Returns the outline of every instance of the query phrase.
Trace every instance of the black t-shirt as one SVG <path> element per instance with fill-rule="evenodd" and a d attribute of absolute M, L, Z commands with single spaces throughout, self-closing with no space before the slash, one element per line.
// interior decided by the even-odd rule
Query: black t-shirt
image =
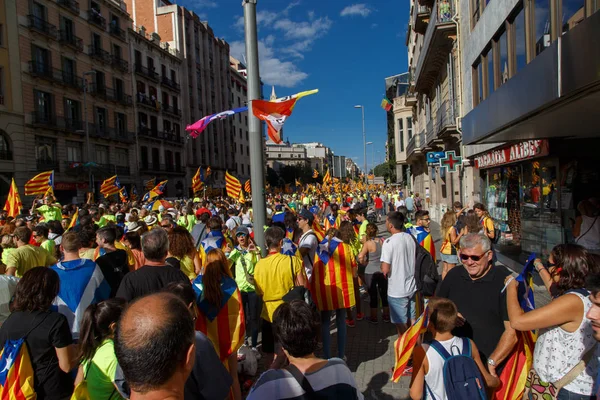
<path fill-rule="evenodd" d="M 25 312 L 18 311 L 11 314 L 0 328 L 0 348 L 4 347 L 6 340 L 17 340 L 23 337 L 31 330 L 25 341 L 28 348 L 34 372 L 34 389 L 37 394 L 37 398 L 49 400 L 69 398 L 73 391 L 74 380 L 60 369 L 58 359 L 55 348 L 63 348 L 72 344 L 72 335 L 66 317 L 58 312 L 47 311 Z"/>
<path fill-rule="evenodd" d="M 123 278 L 129 271 L 128 260 L 128 256 L 125 250 L 118 249 L 114 251 L 109 252 L 104 255 L 97 258 L 96 263 L 100 268 L 104 276 L 111 288 L 110 298 L 114 298 Z"/>
<path fill-rule="evenodd" d="M 115 296 L 131 301 L 139 297 L 158 292 L 172 282 L 185 282 L 190 283 L 189 278 L 181 271 L 170 266 L 144 266 L 137 270 L 126 275 L 123 279 Z"/>
<path fill-rule="evenodd" d="M 454 329 L 452 333 L 456 336 L 472 338 L 480 352 L 482 360 L 485 364 L 496 347 L 505 329 L 504 322 L 509 320 L 507 310 L 505 293 L 501 293 L 504 286 L 504 281 L 509 272 L 501 267 L 494 267 L 483 277 L 477 280 L 472 280 L 464 267 L 458 266 L 448 272 L 439 289 L 438 296 L 452 300 L 456 305 L 459 311 L 466 320 L 463 326 Z"/>

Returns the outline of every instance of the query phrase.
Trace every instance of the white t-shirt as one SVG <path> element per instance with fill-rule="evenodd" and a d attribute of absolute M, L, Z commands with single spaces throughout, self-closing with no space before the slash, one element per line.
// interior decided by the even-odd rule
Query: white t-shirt
<path fill-rule="evenodd" d="M 394 204 L 396 209 L 399 207 L 405 206 L 405 201 L 401 199 L 397 199 Z"/>
<path fill-rule="evenodd" d="M 396 298 L 406 297 L 410 297 L 416 292 L 415 269 L 415 259 L 416 245 L 414 239 L 407 233 L 403 232 L 399 232 L 384 241 L 381 252 L 381 261 L 390 264 L 390 272 L 388 276 L 388 296 Z"/>
<path fill-rule="evenodd" d="M 306 273 L 308 279 L 310 280 L 312 275 L 313 266 L 316 250 L 318 245 L 318 241 L 316 236 L 312 230 L 309 230 L 300 237 L 299 244 L 299 248 L 308 248 L 309 250 L 308 254 L 303 256 L 303 263 Z"/>
<path fill-rule="evenodd" d="M 237 216 L 231 216 L 226 222 L 225 224 L 227 228 L 231 231 L 232 231 L 236 228 L 241 225 L 241 219 Z"/>

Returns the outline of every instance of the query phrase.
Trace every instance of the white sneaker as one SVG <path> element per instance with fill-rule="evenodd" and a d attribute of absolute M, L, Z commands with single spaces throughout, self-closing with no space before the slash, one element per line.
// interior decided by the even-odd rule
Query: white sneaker
<path fill-rule="evenodd" d="M 259 360 L 263 357 L 262 356 L 260 352 L 256 347 L 252 347 L 252 349 L 251 349 L 255 356 L 257 360 Z"/>

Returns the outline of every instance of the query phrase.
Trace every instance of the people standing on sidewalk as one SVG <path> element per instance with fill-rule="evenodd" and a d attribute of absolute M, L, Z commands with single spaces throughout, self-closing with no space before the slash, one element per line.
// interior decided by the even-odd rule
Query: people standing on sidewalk
<path fill-rule="evenodd" d="M 359 263 L 366 264 L 365 273 L 365 283 L 368 291 L 370 302 L 370 316 L 366 318 L 369 323 L 378 324 L 378 309 L 379 301 L 381 301 L 382 311 L 382 318 L 384 322 L 390 322 L 389 308 L 387 299 L 388 281 L 381 271 L 381 257 L 382 243 L 381 239 L 377 238 L 378 229 L 376 224 L 368 223 L 366 230 L 366 237 L 358 257 Z"/>
<path fill-rule="evenodd" d="M 362 312 L 362 307 L 360 297 L 360 285 L 358 279 L 358 255 L 361 249 L 362 245 L 358 239 L 352 224 L 350 221 L 344 221 L 340 224 L 339 233 L 339 238 L 345 243 L 350 246 L 351 251 L 357 265 L 357 270 L 352 279 L 353 282 L 356 310 L 356 320 L 359 321 L 365 318 Z M 347 311 L 347 315 L 346 324 L 350 327 L 355 327 L 355 322 L 353 317 L 353 313 L 350 307 Z M 364 277 L 364 269 L 361 273 Z"/>
<path fill-rule="evenodd" d="M 414 237 L 420 245 L 424 248 L 430 253 L 432 257 L 434 262 L 436 262 L 436 254 L 435 245 L 433 239 L 431 235 L 430 228 L 431 219 L 428 210 L 420 210 L 415 213 L 415 217 L 416 223 L 413 227 L 408 230 Z"/>
<path fill-rule="evenodd" d="M 318 244 L 318 240 L 316 235 L 311 228 L 314 221 L 314 215 L 309 211 L 303 208 L 298 215 L 297 219 L 299 228 L 301 229 L 302 233 L 299 240 L 299 251 L 302 257 L 304 267 L 308 281 L 311 279 L 315 255 Z"/>
<path fill-rule="evenodd" d="M 479 223 L 482 228 L 485 235 L 493 242 L 495 241 L 495 230 L 493 221 L 485 207 L 482 203 L 476 203 L 473 207 L 475 213 L 479 219 Z"/>
<path fill-rule="evenodd" d="M 383 203 L 384 203 L 379 193 L 378 192 L 374 198 L 375 209 L 377 217 L 377 221 L 380 221 L 383 215 Z"/>
<path fill-rule="evenodd" d="M 442 279 L 443 280 L 448 272 L 458 264 L 458 254 L 457 247 L 460 239 L 463 235 L 464 232 L 458 231 L 456 226 L 457 220 L 456 213 L 452 210 L 447 210 L 443 217 L 441 224 L 441 233 L 443 236 L 443 243 L 440 251 L 443 264 Z"/>
<path fill-rule="evenodd" d="M 404 232 L 404 216 L 396 211 L 388 213 L 386 220 L 386 227 L 391 236 L 383 242 L 381 253 L 381 271 L 388 280 L 388 288 L 387 292 L 391 322 L 395 324 L 400 337 L 416 319 L 416 299 L 415 260 L 416 244 L 409 234 Z"/>

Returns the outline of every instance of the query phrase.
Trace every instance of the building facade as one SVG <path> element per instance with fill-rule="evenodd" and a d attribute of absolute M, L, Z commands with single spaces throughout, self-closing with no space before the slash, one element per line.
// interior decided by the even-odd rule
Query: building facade
<path fill-rule="evenodd" d="M 237 176 L 241 181 L 245 181 L 250 178 L 250 160 L 249 141 L 248 114 L 247 113 L 239 113 L 233 116 L 233 129 L 235 156 L 234 170 Z M 230 89 L 231 101 L 234 108 L 242 107 L 247 105 L 248 94 L 247 93 L 246 68 L 240 61 L 230 56 L 231 77 L 230 82 Z"/>
<path fill-rule="evenodd" d="M 275 144 L 267 142 L 267 166 L 278 172 L 285 166 L 307 167 L 309 163 L 307 156 L 307 150 L 304 146 L 297 144 L 281 143 L 283 144 Z"/>
<path fill-rule="evenodd" d="M 299 145 L 303 146 L 306 150 L 306 156 L 307 156 L 310 168 L 315 169 L 321 174 L 324 174 L 327 168 L 332 168 L 334 155 L 330 148 L 326 146 L 321 143 L 315 142 L 308 143 L 300 143 Z"/>

